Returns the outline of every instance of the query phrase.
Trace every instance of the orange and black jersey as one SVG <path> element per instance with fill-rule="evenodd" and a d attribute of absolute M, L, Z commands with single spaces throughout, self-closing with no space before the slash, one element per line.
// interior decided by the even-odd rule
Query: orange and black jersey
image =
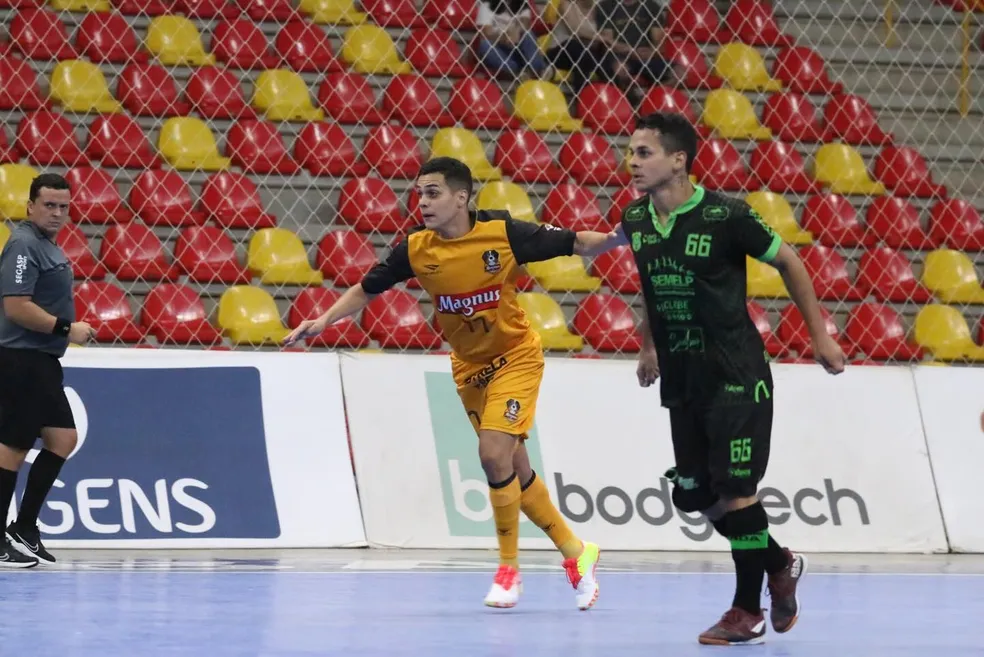
<path fill-rule="evenodd" d="M 455 239 L 444 239 L 437 233 L 424 227 L 416 227 L 394 248 L 385 261 L 375 266 L 363 279 L 362 286 L 366 294 L 375 295 L 383 292 L 400 282 L 415 277 L 432 298 L 439 323 L 455 355 L 461 360 L 476 363 L 490 362 L 523 341 L 536 338 L 518 301 L 516 283 L 521 273 L 519 267 L 524 264 L 573 254 L 576 235 L 573 231 L 548 225 L 515 220 L 506 211 L 479 211 L 471 213 L 473 226 L 467 234 Z"/>

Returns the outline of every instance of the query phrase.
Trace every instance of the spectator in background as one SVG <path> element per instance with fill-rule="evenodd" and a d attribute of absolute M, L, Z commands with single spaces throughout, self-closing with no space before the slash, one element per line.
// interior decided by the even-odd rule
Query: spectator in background
<path fill-rule="evenodd" d="M 596 72 L 601 71 L 608 48 L 603 41 L 595 20 L 595 0 L 561 0 L 559 4 L 559 19 L 552 31 L 553 44 L 547 52 L 547 58 L 555 68 L 571 72 L 568 81 L 573 92 L 577 94 Z"/>
<path fill-rule="evenodd" d="M 553 71 L 543 55 L 531 30 L 532 15 L 527 0 L 482 0 L 478 5 L 477 25 L 479 29 L 478 57 L 479 63 L 492 75 L 510 74 L 518 78 L 528 71 L 537 77 L 546 78 L 552 77 Z"/>
<path fill-rule="evenodd" d="M 663 6 L 655 0 L 601 0 L 596 11 L 596 18 L 602 40 L 610 50 L 604 66 L 609 79 L 626 92 L 632 102 L 637 104 L 642 98 L 642 86 L 649 86 L 675 77 L 673 67 L 659 56 L 659 47 L 664 37 L 663 24 L 665 19 Z"/>

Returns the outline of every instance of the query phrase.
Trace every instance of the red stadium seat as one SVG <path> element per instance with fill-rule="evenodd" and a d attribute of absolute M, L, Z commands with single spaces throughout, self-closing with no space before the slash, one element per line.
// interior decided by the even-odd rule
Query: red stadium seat
<path fill-rule="evenodd" d="M 193 68 L 187 80 L 185 89 L 186 97 L 192 111 L 197 112 L 203 119 L 257 119 L 258 115 L 245 99 L 238 78 L 228 69 L 208 66 Z"/>
<path fill-rule="evenodd" d="M 277 68 L 281 59 L 273 52 L 265 35 L 253 21 L 245 19 L 220 22 L 214 29 L 211 49 L 217 60 L 231 67 L 243 69 L 260 69 Z"/>
<path fill-rule="evenodd" d="M 591 275 L 602 278 L 603 282 L 617 292 L 622 293 L 634 294 L 640 292 L 641 284 L 636 263 L 628 245 L 618 247 L 596 257 L 592 260 L 590 271 Z"/>
<path fill-rule="evenodd" d="M 349 287 L 359 283 L 365 275 L 378 261 L 374 247 L 367 236 L 355 230 L 334 230 L 326 233 L 319 242 L 316 260 L 316 265 L 321 272 L 337 286 Z"/>
<path fill-rule="evenodd" d="M 507 110 L 501 88 L 494 81 L 482 78 L 466 77 L 453 82 L 448 108 L 452 115 L 458 118 L 464 127 L 471 129 L 483 129 L 517 128 L 520 124 L 517 118 Z"/>
<path fill-rule="evenodd" d="M 182 344 L 213 345 L 222 341 L 221 333 L 208 322 L 208 316 L 203 303 L 196 291 L 185 285 L 169 283 L 164 283 L 154 287 L 147 295 L 142 306 L 141 325 L 145 333 L 154 336 L 160 344 Z"/>
<path fill-rule="evenodd" d="M 781 357 L 787 355 L 787 348 L 774 332 L 767 312 L 760 304 L 752 300 L 748 300 L 746 303 L 748 314 L 762 338 L 767 352 L 771 357 Z"/>
<path fill-rule="evenodd" d="M 607 294 L 589 294 L 577 304 L 573 320 L 574 331 L 583 337 L 596 350 L 603 352 L 622 352 L 631 353 L 638 352 L 641 347 L 641 338 L 636 322 L 636 318 L 632 310 L 621 297 Z"/>
<path fill-rule="evenodd" d="M 141 341 L 144 337 L 144 331 L 135 324 L 132 310 L 125 292 L 114 284 L 102 281 L 87 281 L 75 286 L 74 296 L 75 312 L 77 321 L 84 321 L 90 324 L 94 330 L 96 340 L 100 342 L 116 342 L 133 343 Z"/>
<path fill-rule="evenodd" d="M 190 105 L 179 97 L 177 85 L 166 68 L 155 64 L 129 63 L 120 74 L 117 90 L 117 96 L 127 112 L 140 116 L 165 117 L 186 116 L 190 111 Z"/>
<path fill-rule="evenodd" d="M 252 272 L 239 262 L 235 245 L 227 233 L 221 228 L 213 226 L 192 226 L 183 229 L 179 235 L 175 245 L 175 259 L 181 269 L 192 281 L 206 284 L 215 283 L 238 284 L 248 284 L 252 279 Z"/>
<path fill-rule="evenodd" d="M 795 44 L 795 40 L 791 37 L 782 33 L 778 26 L 769 3 L 765 0 L 737 0 L 730 4 L 724 19 L 723 30 L 731 33 L 728 40 L 740 41 L 750 45 L 758 46 L 791 47 Z"/>
<path fill-rule="evenodd" d="M 478 4 L 477 0 L 425 0 L 422 13 L 428 25 L 435 25 L 440 28 L 456 31 L 472 30 L 476 29 L 475 21 L 477 17 Z"/>
<path fill-rule="evenodd" d="M 671 0 L 668 7 L 665 31 L 671 37 L 682 38 L 700 43 L 717 43 L 721 41 L 720 19 L 717 11 L 710 0 Z"/>
<path fill-rule="evenodd" d="M 426 321 L 414 296 L 404 290 L 393 288 L 374 298 L 365 308 L 361 317 L 361 327 L 384 348 L 403 348 L 432 349 L 441 347 L 442 339 Z"/>
<path fill-rule="evenodd" d="M 642 196 L 642 193 L 633 187 L 629 186 L 618 190 L 611 198 L 610 205 L 607 216 L 609 225 L 618 226 L 621 220 L 621 213 L 628 204 Z"/>
<path fill-rule="evenodd" d="M 602 213 L 597 199 L 593 193 L 586 188 L 567 183 L 562 183 L 553 187 L 547 195 L 544 202 L 541 217 L 542 222 L 578 231 L 586 230 L 607 232 L 611 230 Z"/>
<path fill-rule="evenodd" d="M 931 209 L 929 228 L 930 237 L 935 240 L 941 245 L 945 245 L 957 250 L 978 251 L 984 250 L 984 222 L 975 207 L 966 201 L 959 199 L 939 200 Z"/>
<path fill-rule="evenodd" d="M 204 214 L 195 210 L 190 188 L 180 174 L 172 170 L 147 170 L 138 176 L 130 190 L 129 197 L 129 205 L 145 223 L 151 226 L 177 226 L 200 225 L 205 222 Z"/>
<path fill-rule="evenodd" d="M 148 281 L 171 280 L 177 277 L 179 272 L 177 267 L 169 263 L 162 243 L 150 228 L 138 222 L 113 225 L 103 234 L 98 257 L 113 273 L 118 280 L 125 281 L 144 280 Z"/>
<path fill-rule="evenodd" d="M 225 171 L 213 174 L 207 178 L 203 184 L 200 201 L 200 210 L 207 219 L 227 228 L 246 228 L 255 230 L 277 226 L 277 218 L 265 210 L 256 184 L 243 174 Z"/>
<path fill-rule="evenodd" d="M 814 358 L 809 329 L 798 308 L 792 303 L 788 303 L 780 311 L 780 318 L 778 328 L 778 338 L 791 350 L 797 352 L 801 358 Z M 852 357 L 856 352 L 856 347 L 849 341 L 842 338 L 834 320 L 830 313 L 825 307 L 821 306 L 820 310 L 824 318 L 827 333 L 839 343 L 847 356 Z"/>
<path fill-rule="evenodd" d="M 64 115 L 44 110 L 38 110 L 27 114 L 18 123 L 15 134 L 15 143 L 19 151 L 25 154 L 28 162 L 32 165 L 49 166 L 73 166 L 88 162 L 75 139 L 75 128 Z"/>
<path fill-rule="evenodd" d="M 669 112 L 682 113 L 693 125 L 702 138 L 710 137 L 712 131 L 709 127 L 700 123 L 688 97 L 683 90 L 657 84 L 649 89 L 640 106 L 640 114 L 644 115 L 656 112 Z"/>
<path fill-rule="evenodd" d="M 300 172 L 301 167 L 289 154 L 276 124 L 266 120 L 241 120 L 234 123 L 228 130 L 226 138 L 225 155 L 232 159 L 233 164 L 249 173 L 292 175 Z"/>
<path fill-rule="evenodd" d="M 68 223 L 57 234 L 56 242 L 61 249 L 72 266 L 73 274 L 76 279 L 102 279 L 106 274 L 106 269 L 103 264 L 96 259 L 94 254 L 85 235 L 75 223 Z"/>
<path fill-rule="evenodd" d="M 294 71 L 318 73 L 343 71 L 343 66 L 336 57 L 330 40 L 325 31 L 317 25 L 303 20 L 295 20 L 284 25 L 277 34 L 274 44 L 277 55 Z"/>
<path fill-rule="evenodd" d="M 336 122 L 347 124 L 372 125 L 384 123 L 383 113 L 377 108 L 377 101 L 372 87 L 366 78 L 356 73 L 348 72 L 329 73 L 319 88 L 318 103 Z"/>
<path fill-rule="evenodd" d="M 909 262 L 904 255 L 890 248 L 882 247 L 864 252 L 861 256 L 858 266 L 858 286 L 870 291 L 875 298 L 882 302 L 915 303 L 928 303 L 932 298 L 932 293 L 918 281 Z"/>
<path fill-rule="evenodd" d="M 740 155 L 734 145 L 728 140 L 717 138 L 700 141 L 692 171 L 700 183 L 713 190 L 736 191 L 753 191 L 760 188 L 759 182 L 749 174 Z"/>
<path fill-rule="evenodd" d="M 116 13 L 88 12 L 80 23 L 76 33 L 75 42 L 77 50 L 85 57 L 95 63 L 110 63 L 125 64 L 130 62 L 145 63 L 148 59 L 147 53 L 140 50 L 140 44 L 131 26 L 121 14 Z"/>
<path fill-rule="evenodd" d="M 406 230 L 413 224 L 408 218 L 403 216 L 397 196 L 386 182 L 376 177 L 351 178 L 342 187 L 339 198 L 338 209 L 340 219 L 346 224 L 353 226 L 356 230 L 367 233 L 376 232 L 394 233 Z"/>
<path fill-rule="evenodd" d="M 857 212 L 853 204 L 845 197 L 833 194 L 813 195 L 806 203 L 801 220 L 803 229 L 810 232 L 824 245 L 838 247 L 873 246 L 877 241 L 877 237 L 870 232 L 866 232 L 858 220 Z"/>
<path fill-rule="evenodd" d="M 246 13 L 254 21 L 267 21 L 284 22 L 299 19 L 301 15 L 293 8 L 291 0 L 235 0 L 240 9 Z"/>
<path fill-rule="evenodd" d="M 760 181 L 770 190 L 777 193 L 792 192 L 802 194 L 815 194 L 821 192 L 821 186 L 807 174 L 803 158 L 790 144 L 778 141 L 765 141 L 758 144 L 751 156 L 751 169 Z"/>
<path fill-rule="evenodd" d="M 64 175 L 73 191 L 70 213 L 72 221 L 78 223 L 105 224 L 126 223 L 132 221 L 133 213 L 124 203 L 111 175 L 107 171 L 86 166 L 71 169 Z"/>
<path fill-rule="evenodd" d="M 806 46 L 798 46 L 778 51 L 771 70 L 772 77 L 780 80 L 784 87 L 793 92 L 805 94 L 811 93 L 820 94 L 839 94 L 843 92 L 843 84 L 830 80 L 826 68 L 826 63 L 820 54 Z"/>
<path fill-rule="evenodd" d="M 861 301 L 866 295 L 865 291 L 856 287 L 852 281 L 844 260 L 833 248 L 815 244 L 801 247 L 799 252 L 805 266 L 812 278 L 815 292 L 818 298 L 822 300 L 836 300 Z"/>
<path fill-rule="evenodd" d="M 813 105 L 807 96 L 799 93 L 787 92 L 773 94 L 768 98 L 763 108 L 763 114 L 762 123 L 771 130 L 776 138 L 785 141 L 795 141 L 812 143 L 824 141 L 824 129 Z"/>
<path fill-rule="evenodd" d="M 15 163 L 19 162 L 21 155 L 14 143 L 13 147 L 8 140 L 6 130 L 0 126 L 0 164 L 9 163 Z"/>
<path fill-rule="evenodd" d="M 78 54 L 70 43 L 67 28 L 56 12 L 40 8 L 23 8 L 13 14 L 9 24 L 10 47 L 29 59 L 42 60 L 69 60 L 78 58 Z"/>
<path fill-rule="evenodd" d="M 631 181 L 631 175 L 624 167 L 620 167 L 616 154 L 610 142 L 603 135 L 575 132 L 569 136 L 559 150 L 560 165 L 566 174 L 574 178 L 581 185 L 628 185 Z"/>
<path fill-rule="evenodd" d="M 456 118 L 446 111 L 435 89 L 422 75 L 411 73 L 392 77 L 384 92 L 382 102 L 383 111 L 388 120 L 395 120 L 402 124 L 423 127 L 448 127 L 456 125 Z"/>
<path fill-rule="evenodd" d="M 168 14 L 171 10 L 170 3 L 163 0 L 113 0 L 113 3 L 119 12 L 126 16 L 153 17 Z"/>
<path fill-rule="evenodd" d="M 891 196 L 882 196 L 874 199 L 866 210 L 866 222 L 869 230 L 888 246 L 893 248 L 916 249 L 935 248 L 939 246 L 938 242 L 925 233 L 921 225 L 919 211 L 905 199 Z"/>
<path fill-rule="evenodd" d="M 36 72 L 30 64 L 17 56 L 0 54 L 0 110 L 15 110 L 28 111 L 49 107 L 48 101 L 41 94 Z"/>
<path fill-rule="evenodd" d="M 846 322 L 845 337 L 870 359 L 883 360 L 898 360 L 902 361 L 921 360 L 924 354 L 922 348 L 907 339 L 906 331 L 897 312 L 890 307 L 877 303 L 863 303 L 849 310 Z"/>
<path fill-rule="evenodd" d="M 898 147 L 890 146 L 883 149 L 874 160 L 874 176 L 891 189 L 894 195 L 924 198 L 947 197 L 947 189 L 945 185 L 933 183 L 932 174 L 923 156 L 912 147 Z"/>
<path fill-rule="evenodd" d="M 577 116 L 583 120 L 585 127 L 604 134 L 615 135 L 628 135 L 634 128 L 634 109 L 623 92 L 613 84 L 605 83 L 590 83 L 583 87 L 577 97 Z"/>
<path fill-rule="evenodd" d="M 361 0 L 360 4 L 365 12 L 370 16 L 371 22 L 382 27 L 402 28 L 411 27 L 418 27 L 426 25 L 424 18 L 418 11 L 414 0 Z"/>
<path fill-rule="evenodd" d="M 423 162 L 423 153 L 412 131 L 404 127 L 386 124 L 370 128 L 365 138 L 363 148 L 363 158 L 382 178 L 394 178 L 413 179 Z"/>
<path fill-rule="evenodd" d="M 565 173 L 555 163 L 550 149 L 541 135 L 533 130 L 522 128 L 502 132 L 496 142 L 496 149 L 494 155 L 494 164 L 515 183 L 558 183 L 565 177 Z"/>
<path fill-rule="evenodd" d="M 358 154 L 347 132 L 338 123 L 321 122 L 305 124 L 298 134 L 295 143 L 293 156 L 296 161 L 313 176 L 328 176 L 343 177 L 368 175 L 369 167 L 365 162 L 359 160 Z"/>
<path fill-rule="evenodd" d="M 885 133 L 880 127 L 874 110 L 865 98 L 850 94 L 839 94 L 832 97 L 824 107 L 824 116 L 825 128 L 824 141 L 840 140 L 846 143 L 856 145 L 883 145 L 892 143 L 894 137 L 889 133 Z"/>
<path fill-rule="evenodd" d="M 89 135 L 84 155 L 91 161 L 101 161 L 104 167 L 132 168 L 141 169 L 160 168 L 162 160 L 150 143 L 146 135 L 133 118 L 126 114 L 98 115 L 89 126 Z"/>
<path fill-rule="evenodd" d="M 674 62 L 685 70 L 683 81 L 684 86 L 694 89 L 717 89 L 723 86 L 724 82 L 719 76 L 712 74 L 700 45 L 692 41 L 672 39 L 665 39 L 661 49 L 663 56 L 667 61 Z"/>
<path fill-rule="evenodd" d="M 201 19 L 225 18 L 230 19 L 234 18 L 240 13 L 238 8 L 234 5 L 228 4 L 227 0 L 176 0 L 174 10 L 183 14 L 189 18 Z"/>
<path fill-rule="evenodd" d="M 423 75 L 458 78 L 470 75 L 473 69 L 468 63 L 452 33 L 444 30 L 428 29 L 414 29 L 406 42 L 405 53 L 406 59 L 416 71 Z"/>
<path fill-rule="evenodd" d="M 303 320 L 319 317 L 330 308 L 340 297 L 340 292 L 321 287 L 309 287 L 300 291 L 292 303 L 288 316 L 288 326 L 292 329 L 297 328 Z M 369 338 L 352 317 L 348 317 L 328 327 L 320 335 L 305 340 L 309 346 L 339 347 L 359 348 L 367 346 L 370 342 Z"/>

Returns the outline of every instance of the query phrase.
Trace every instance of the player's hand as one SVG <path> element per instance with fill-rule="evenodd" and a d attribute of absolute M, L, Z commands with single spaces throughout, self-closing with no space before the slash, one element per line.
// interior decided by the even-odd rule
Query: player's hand
<path fill-rule="evenodd" d="M 846 365 L 846 357 L 840 345 L 830 336 L 825 334 L 818 339 L 813 340 L 813 348 L 816 360 L 829 373 L 835 375 L 842 373 Z"/>
<path fill-rule="evenodd" d="M 657 354 L 655 350 L 649 350 L 643 349 L 640 355 L 637 371 L 638 380 L 641 387 L 648 387 L 654 384 L 658 378 L 660 374 Z"/>
<path fill-rule="evenodd" d="M 305 320 L 286 337 L 283 341 L 284 346 L 290 346 L 299 340 L 320 335 L 325 329 L 328 323 L 323 318 Z"/>
<path fill-rule="evenodd" d="M 82 345 L 86 343 L 95 336 L 95 332 L 88 322 L 79 322 L 71 323 L 68 339 L 70 343 Z"/>

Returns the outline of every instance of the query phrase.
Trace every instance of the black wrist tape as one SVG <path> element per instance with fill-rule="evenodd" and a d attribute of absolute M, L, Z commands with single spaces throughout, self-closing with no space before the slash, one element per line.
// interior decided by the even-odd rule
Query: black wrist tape
<path fill-rule="evenodd" d="M 61 318 L 57 318 L 52 333 L 56 335 L 67 336 L 69 335 L 71 328 L 71 322 L 65 319 Z"/>

